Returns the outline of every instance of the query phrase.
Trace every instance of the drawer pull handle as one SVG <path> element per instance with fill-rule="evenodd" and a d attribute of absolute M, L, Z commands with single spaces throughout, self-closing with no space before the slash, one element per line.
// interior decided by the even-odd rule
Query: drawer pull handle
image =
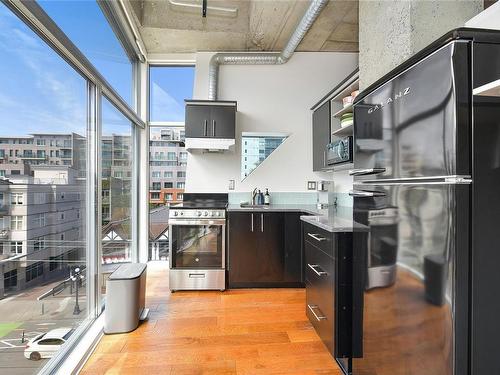
<path fill-rule="evenodd" d="M 320 241 L 324 241 L 327 239 L 325 238 L 320 236 L 319 234 L 307 233 L 308 236 L 316 240 L 317 241 L 322 242 Z"/>
<path fill-rule="evenodd" d="M 326 316 L 322 315 L 320 315 L 316 314 L 315 309 L 316 309 L 321 312 L 318 307 L 317 305 L 309 305 L 309 304 L 307 305 L 309 309 L 316 319 L 319 321 L 327 319 Z"/>
<path fill-rule="evenodd" d="M 205 278 L 205 274 L 201 273 L 189 273 L 189 278 Z"/>
<path fill-rule="evenodd" d="M 323 276 L 329 274 L 325 271 L 319 271 L 315 268 L 319 268 L 321 266 L 314 264 L 315 265 L 308 264 L 308 267 L 314 271 L 318 276 Z"/>

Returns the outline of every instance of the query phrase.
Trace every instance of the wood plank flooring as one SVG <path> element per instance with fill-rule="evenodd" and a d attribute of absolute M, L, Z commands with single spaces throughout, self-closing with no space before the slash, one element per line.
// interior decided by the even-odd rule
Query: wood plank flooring
<path fill-rule="evenodd" d="M 305 315 L 305 289 L 258 289 L 234 290 L 223 292 L 178 292 L 171 294 L 168 288 L 168 269 L 166 261 L 148 264 L 147 305 L 151 310 L 149 320 L 145 322 L 135 331 L 129 334 L 105 335 L 81 372 L 86 375 L 107 374 L 168 374 L 183 375 L 214 374 L 329 375 L 341 375 L 341 371 L 322 343 Z"/>

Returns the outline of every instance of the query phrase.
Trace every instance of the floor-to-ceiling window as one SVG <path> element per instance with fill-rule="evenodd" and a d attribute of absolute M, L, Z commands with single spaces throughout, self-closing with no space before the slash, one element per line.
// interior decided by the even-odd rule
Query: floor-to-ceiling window
<path fill-rule="evenodd" d="M 137 165 L 133 163 L 136 140 L 136 128 L 144 125 L 135 111 L 134 72 L 140 56 L 132 57 L 126 42 L 116 36 L 117 25 L 108 24 L 109 5 L 91 0 L 20 2 L 6 0 L 0 3 L 0 121 L 0 373 L 31 374 L 57 366 L 88 326 L 100 314 L 100 295 L 103 278 L 96 277 L 99 270 L 136 259 L 135 224 Z"/>
<path fill-rule="evenodd" d="M 47 362 L 43 350 L 57 351 L 79 325 L 88 318 L 87 272 L 88 264 L 86 234 L 86 212 L 87 110 L 87 82 L 58 55 L 2 4 L 0 4 L 0 48 L 2 55 L 0 62 L 0 214 L 0 373 L 32 374 Z M 45 337 L 49 331 L 55 336 L 51 341 Z"/>
<path fill-rule="evenodd" d="M 102 272 L 106 275 L 115 269 L 117 263 L 131 262 L 132 240 L 132 188 L 133 164 L 132 160 L 133 152 L 132 132 L 133 126 L 129 120 L 104 97 L 102 103 L 101 162 L 102 220 Z"/>
<path fill-rule="evenodd" d="M 149 155 L 150 162 L 149 183 L 149 205 L 150 209 L 149 220 L 150 224 L 149 237 L 149 260 L 166 260 L 168 255 L 169 236 L 168 229 L 168 213 L 170 205 L 182 203 L 186 176 L 187 158 L 187 152 L 185 148 L 185 135 L 184 128 L 185 110 L 184 99 L 191 99 L 193 94 L 194 72 L 194 66 L 167 66 L 151 66 L 149 70 L 150 101 L 149 106 L 150 128 Z"/>
<path fill-rule="evenodd" d="M 133 66 L 122 45 L 116 36 L 97 2 L 93 0 L 39 0 L 38 2 L 48 14 L 71 40 L 83 53 L 118 93 L 128 104 L 132 106 Z"/>

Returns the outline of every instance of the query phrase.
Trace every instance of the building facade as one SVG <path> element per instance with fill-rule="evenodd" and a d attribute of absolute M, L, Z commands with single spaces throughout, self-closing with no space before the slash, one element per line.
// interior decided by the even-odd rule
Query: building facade
<path fill-rule="evenodd" d="M 9 291 L 19 291 L 31 286 L 59 278 L 69 277 L 69 268 L 73 265 L 78 266 L 85 263 L 85 186 L 77 177 L 78 172 L 68 166 L 30 166 L 33 176 L 15 175 L 1 181 L 0 188 L 0 239 L 0 299 Z"/>
<path fill-rule="evenodd" d="M 184 142 L 185 138 L 184 129 L 166 128 L 151 128 L 150 145 L 150 205 L 155 206 L 168 205 L 182 202 L 185 184 L 187 157 L 187 153 Z"/>

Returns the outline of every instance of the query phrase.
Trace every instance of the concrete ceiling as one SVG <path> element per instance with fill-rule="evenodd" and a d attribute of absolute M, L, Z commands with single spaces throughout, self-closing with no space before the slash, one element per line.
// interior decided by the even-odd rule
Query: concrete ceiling
<path fill-rule="evenodd" d="M 308 0 L 208 0 L 209 7 L 206 19 L 201 16 L 201 0 L 127 0 L 146 47 L 148 53 L 181 53 L 203 51 L 280 51 L 284 46 L 309 5 Z M 297 51 L 358 51 L 358 1 L 352 0 L 342 1 L 330 0 L 299 46 Z"/>

